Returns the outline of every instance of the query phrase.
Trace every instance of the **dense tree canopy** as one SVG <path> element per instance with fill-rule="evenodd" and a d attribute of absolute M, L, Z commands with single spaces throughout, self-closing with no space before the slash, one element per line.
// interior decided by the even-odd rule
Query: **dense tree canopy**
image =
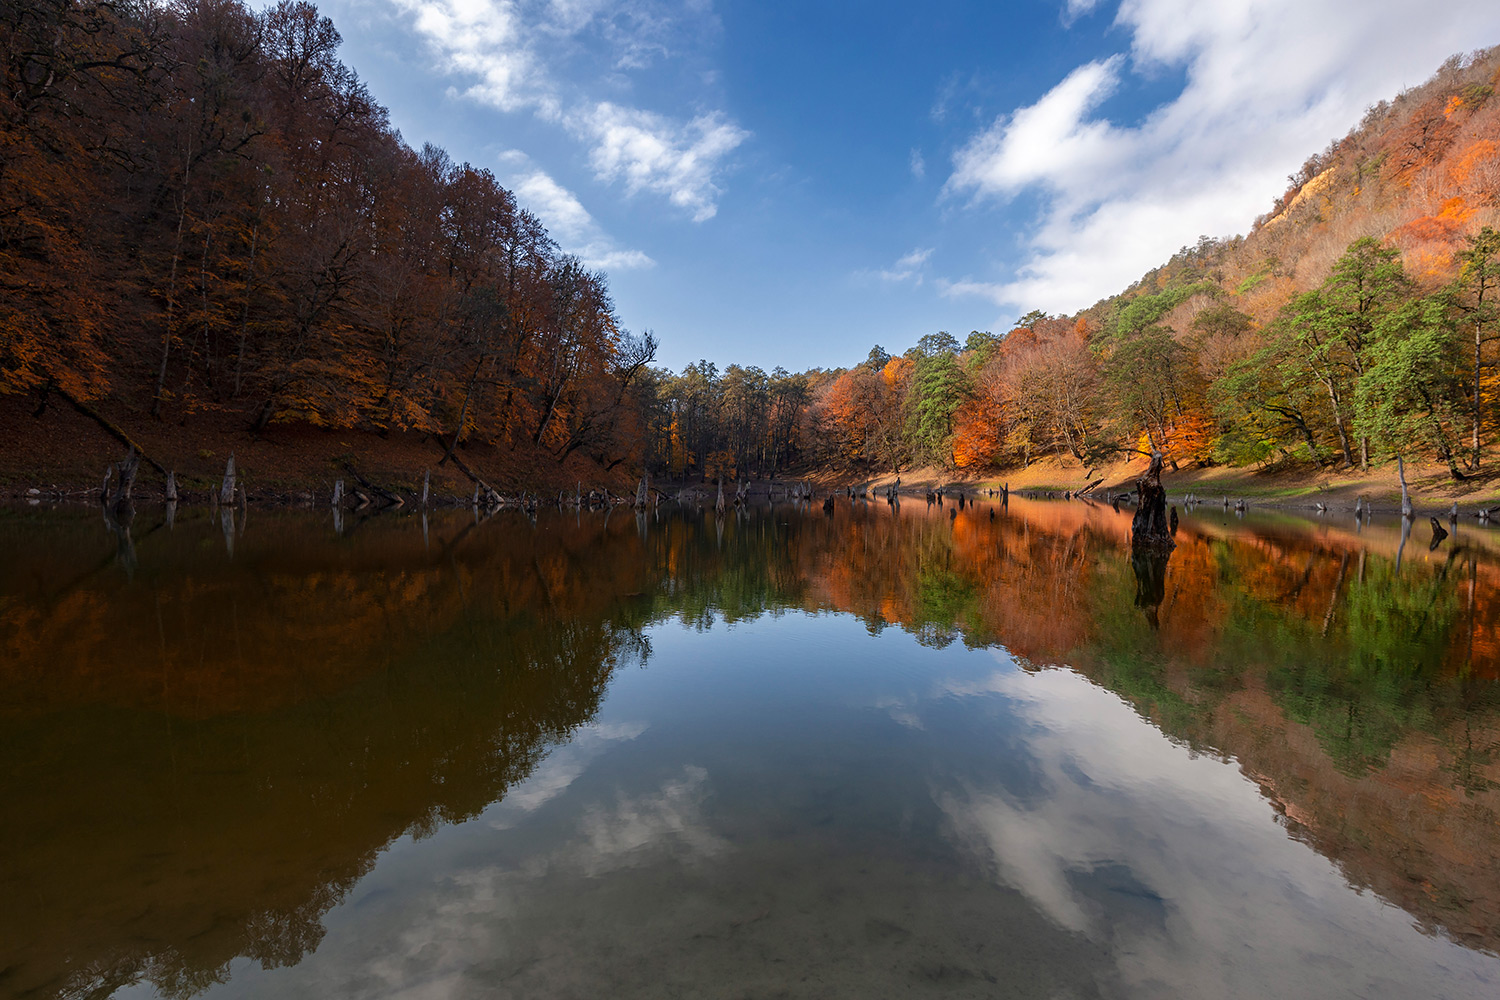
<path fill-rule="evenodd" d="M 558 250 L 541 225 L 484 169 L 452 162 L 441 149 L 405 146 L 359 77 L 337 59 L 339 32 L 310 2 L 285 0 L 257 14 L 238 0 L 37 0 L 0 7 L 4 79 L 0 115 L 0 393 L 58 391 L 80 399 L 110 396 L 137 412 L 180 419 L 212 406 L 239 410 L 255 429 L 290 420 L 330 427 L 427 431 L 449 444 L 477 437 L 563 458 L 579 449 L 607 465 L 640 455 L 636 380 L 655 353 L 651 336 L 633 337 L 619 327 L 604 278 Z"/>

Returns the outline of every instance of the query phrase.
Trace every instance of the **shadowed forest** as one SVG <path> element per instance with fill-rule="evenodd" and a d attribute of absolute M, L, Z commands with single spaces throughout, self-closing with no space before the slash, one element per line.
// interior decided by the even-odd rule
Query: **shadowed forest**
<path fill-rule="evenodd" d="M 336 58 L 340 34 L 311 4 L 288 0 L 257 14 L 236 0 L 173 3 L 42 1 L 5 5 L 0 27 L 5 73 L 0 118 L 0 393 L 31 394 L 41 417 L 52 398 L 107 406 L 124 424 L 187 423 L 207 412 L 228 411 L 254 432 L 278 423 L 428 435 L 446 449 L 473 438 L 507 442 L 535 461 L 564 462 L 577 452 L 607 469 L 639 451 L 635 379 L 654 355 L 654 341 L 619 329 L 603 276 L 560 252 L 543 228 L 487 170 L 452 162 L 440 148 L 408 148 L 356 73 Z"/>
<path fill-rule="evenodd" d="M 852 368 L 794 373 L 701 361 L 677 373 L 654 367 L 656 339 L 621 328 L 604 277 L 563 252 L 490 172 L 405 143 L 354 70 L 338 60 L 339 31 L 309 3 L 287 0 L 257 13 L 235 0 L 7 3 L 0 21 L 5 80 L 0 107 L 0 387 L 20 433 L 58 404 L 152 439 L 152 428 L 185 428 L 156 447 L 161 464 L 186 469 L 205 438 L 295 428 L 419 439 L 436 462 L 461 451 L 529 482 L 567 483 L 600 475 L 746 479 L 817 467 L 868 476 L 924 466 L 973 475 L 1053 457 L 1087 466 L 1160 449 L 1175 466 L 1366 468 L 1398 456 L 1439 462 L 1453 480 L 1490 476 L 1500 416 L 1500 233 L 1500 49 L 1451 58 L 1423 85 L 1374 106 L 1351 132 L 1308 160 L 1247 236 L 1201 239 L 1121 293 L 1069 317 L 1035 309 L 1006 332 L 930 333 L 899 355 L 877 346 Z"/>

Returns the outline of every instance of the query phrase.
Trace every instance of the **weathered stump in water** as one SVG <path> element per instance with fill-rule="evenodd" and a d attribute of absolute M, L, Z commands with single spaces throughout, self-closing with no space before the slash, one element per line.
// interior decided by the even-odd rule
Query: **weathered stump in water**
<path fill-rule="evenodd" d="M 110 507 L 119 515 L 129 511 L 132 505 L 131 495 L 140 460 L 139 455 L 132 446 L 127 456 L 117 467 L 117 478 L 114 493 L 110 501 Z"/>
<path fill-rule="evenodd" d="M 1406 480 L 1404 474 L 1404 462 L 1402 457 L 1398 455 L 1398 475 L 1401 487 L 1402 501 L 1401 511 L 1403 518 L 1409 520 L 1414 518 L 1414 508 L 1409 494 Z"/>
<path fill-rule="evenodd" d="M 222 505 L 229 506 L 233 504 L 235 496 L 236 474 L 234 453 L 232 452 L 228 459 L 219 497 L 219 501 Z"/>
<path fill-rule="evenodd" d="M 1166 510 L 1166 494 L 1160 479 L 1164 456 L 1159 452 L 1154 452 L 1148 469 L 1137 481 L 1137 509 L 1132 522 L 1132 549 L 1152 548 L 1170 553 L 1175 546 Z"/>

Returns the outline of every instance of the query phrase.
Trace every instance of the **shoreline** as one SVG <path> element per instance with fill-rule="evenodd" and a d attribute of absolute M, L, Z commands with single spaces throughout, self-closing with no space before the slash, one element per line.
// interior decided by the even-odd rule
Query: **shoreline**
<path fill-rule="evenodd" d="M 478 508 L 482 510 L 599 509 L 636 506 L 633 493 L 584 489 L 581 499 L 565 490 L 562 496 L 529 493 L 499 494 L 476 502 L 472 494 L 432 491 L 423 506 L 419 490 L 394 490 L 401 502 L 391 502 L 355 486 L 335 506 L 330 489 L 236 489 L 236 500 L 222 504 L 215 489 L 178 489 L 178 500 L 168 501 L 159 486 L 135 487 L 129 502 L 136 509 L 159 508 L 171 503 L 180 508 L 216 509 L 222 506 L 313 510 L 339 508 L 348 511 L 405 513 Z M 1311 518 L 1324 514 L 1358 515 L 1354 503 L 1302 502 L 1298 499 L 1252 496 L 1210 499 L 1168 490 L 1167 504 L 1182 507 L 1184 512 L 1235 511 L 1237 499 L 1244 503 L 1244 509 L 1304 514 Z M 815 474 L 797 479 L 777 480 L 772 490 L 765 479 L 753 484 L 745 497 L 747 504 L 841 502 L 847 499 L 847 484 L 827 488 Z M 0 505 L 103 507 L 106 503 L 100 486 L 0 487 Z M 690 506 L 707 511 L 714 508 L 718 489 L 712 484 L 660 484 L 653 479 L 651 489 L 661 497 L 648 502 L 647 507 Z M 1093 506 L 1112 506 L 1110 498 L 1102 495 L 1066 495 L 1064 490 L 1011 487 L 1010 497 L 1038 503 L 1080 503 Z M 968 483 L 942 483 L 945 504 L 952 505 L 961 491 L 967 504 L 1000 504 L 1000 495 L 988 496 L 988 482 Z M 1413 497 L 1414 519 L 1451 518 L 1453 503 L 1438 505 Z M 924 503 L 926 484 L 910 487 L 904 482 L 899 494 L 902 503 Z M 1402 512 L 1398 501 L 1392 504 L 1372 503 L 1365 508 L 1370 515 L 1397 516 Z M 1477 520 L 1481 505 L 1458 503 L 1459 522 Z M 791 496 L 789 487 L 803 481 L 814 483 L 811 499 Z M 882 503 L 886 496 L 872 493 L 849 502 Z M 735 507 L 733 488 L 725 490 L 726 509 Z M 1120 500 L 1121 509 L 1134 508 L 1133 498 Z M 1106 491 L 1115 497 L 1127 489 L 1122 485 Z"/>
<path fill-rule="evenodd" d="M 296 424 L 275 425 L 259 435 L 246 431 L 242 413 L 218 412 L 172 421 L 138 420 L 129 431 L 150 456 L 176 473 L 180 503 L 209 502 L 219 490 L 228 456 L 235 454 L 239 479 L 250 503 L 269 507 L 326 503 L 338 478 L 351 493 L 361 491 L 357 478 L 414 502 L 429 472 L 431 497 L 444 506 L 472 505 L 474 481 L 451 462 L 439 467 L 444 451 L 439 438 L 423 433 L 332 430 Z M 32 416 L 26 399 L 0 396 L 0 439 L 10 442 L 0 458 L 0 500 L 98 502 L 106 468 L 124 458 L 125 448 L 95 422 L 65 407 L 52 407 L 41 417 Z M 1392 462 L 1367 471 L 1290 466 L 1270 469 L 1211 467 L 1168 471 L 1162 478 L 1172 504 L 1193 493 L 1212 506 L 1242 500 L 1254 507 L 1291 510 L 1353 511 L 1358 500 L 1376 512 L 1400 512 L 1400 488 Z M 468 443 L 459 449 L 462 462 L 504 501 L 546 503 L 592 491 L 633 499 L 641 469 L 623 460 L 608 468 L 576 454 L 561 462 L 549 453 Z M 1139 458 L 1094 467 L 1049 456 L 1023 468 L 974 470 L 910 469 L 901 472 L 902 497 L 910 498 L 939 487 L 971 494 L 1008 485 L 1013 494 L 1064 495 L 1100 478 L 1099 495 L 1130 492 L 1147 462 Z M 1441 463 L 1414 461 L 1406 467 L 1412 501 L 1420 515 L 1448 515 L 1456 501 L 1462 518 L 1500 505 L 1500 452 L 1491 452 L 1478 475 L 1454 483 Z M 817 500 L 855 488 L 879 494 L 898 478 L 894 474 L 802 467 L 772 480 L 749 478 L 750 494 L 764 497 L 768 484 L 810 483 Z M 713 504 L 717 485 L 690 475 L 689 480 L 652 480 L 655 489 Z M 140 503 L 164 500 L 164 478 L 143 462 L 133 496 Z M 726 501 L 732 498 L 736 482 L 726 480 Z"/>

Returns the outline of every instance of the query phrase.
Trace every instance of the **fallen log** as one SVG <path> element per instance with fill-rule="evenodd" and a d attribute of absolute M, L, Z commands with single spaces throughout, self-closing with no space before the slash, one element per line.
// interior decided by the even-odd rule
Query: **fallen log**
<path fill-rule="evenodd" d="M 397 507 L 404 506 L 404 501 L 399 495 L 372 482 L 366 478 L 350 463 L 346 463 L 344 467 L 349 474 L 367 490 L 384 500 L 387 506 Z"/>
<path fill-rule="evenodd" d="M 497 491 L 470 469 L 454 451 L 449 453 L 446 458 L 451 460 L 476 486 L 476 493 L 475 506 L 478 506 L 479 491 L 482 490 L 484 495 L 487 499 L 492 498 L 497 502 L 500 496 Z"/>
<path fill-rule="evenodd" d="M 54 384 L 49 391 L 57 393 L 79 413 L 94 422 L 118 442 L 134 450 L 142 459 L 162 476 L 166 476 L 169 472 L 163 465 L 147 454 L 143 448 L 122 429 L 98 412 L 59 386 Z"/>

